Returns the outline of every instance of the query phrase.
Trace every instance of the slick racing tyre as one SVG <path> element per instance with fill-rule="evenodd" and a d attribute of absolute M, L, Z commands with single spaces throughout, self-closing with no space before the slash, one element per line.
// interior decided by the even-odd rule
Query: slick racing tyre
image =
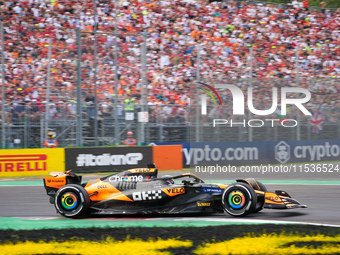
<path fill-rule="evenodd" d="M 253 212 L 254 213 L 260 212 L 263 208 L 265 201 L 265 195 L 258 195 L 257 198 L 257 203 L 255 208 Z M 260 187 L 260 191 L 267 192 L 267 188 L 261 183 L 262 182 L 256 181 L 259 187 Z"/>
<path fill-rule="evenodd" d="M 258 181 L 253 178 L 247 178 L 246 180 L 255 190 L 264 191 L 262 192 L 267 192 L 267 187 L 266 189 L 265 185 Z M 265 196 L 261 194 L 257 194 L 257 201 L 255 209 L 254 209 L 253 213 L 256 213 L 262 210 L 265 202 Z"/>
<path fill-rule="evenodd" d="M 239 183 L 234 183 L 228 186 L 224 191 L 222 195 L 222 205 L 225 212 L 233 216 L 244 216 L 254 211 L 256 206 L 257 198 L 254 189 L 247 184 L 238 182 Z"/>
<path fill-rule="evenodd" d="M 66 217 L 71 218 L 75 218 L 79 217 L 85 213 L 89 207 L 90 203 L 90 199 L 88 194 L 86 190 L 82 186 L 75 184 L 70 184 L 64 186 L 57 191 L 55 198 L 55 207 L 58 213 Z"/>

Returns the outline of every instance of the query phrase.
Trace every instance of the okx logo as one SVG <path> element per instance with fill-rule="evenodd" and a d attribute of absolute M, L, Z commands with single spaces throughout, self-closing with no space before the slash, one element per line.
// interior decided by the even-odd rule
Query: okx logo
<path fill-rule="evenodd" d="M 208 89 L 209 89 L 213 92 L 217 97 L 219 100 L 221 106 L 222 104 L 222 102 L 220 97 L 216 90 L 211 86 L 201 82 L 198 82 L 202 85 L 205 86 L 206 88 L 199 87 L 198 88 L 206 92 L 213 100 L 216 106 L 217 106 L 217 103 L 214 97 L 210 91 Z M 206 115 L 207 113 L 207 101 L 206 94 L 202 94 L 201 97 L 201 103 L 202 101 L 201 108 L 201 113 L 202 115 Z"/>

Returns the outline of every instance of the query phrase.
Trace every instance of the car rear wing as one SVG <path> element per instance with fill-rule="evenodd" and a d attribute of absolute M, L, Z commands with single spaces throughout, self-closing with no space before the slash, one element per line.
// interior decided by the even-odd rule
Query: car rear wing
<path fill-rule="evenodd" d="M 52 176 L 43 177 L 44 185 L 46 191 L 48 196 L 54 198 L 57 191 L 59 189 L 65 185 L 68 184 L 77 184 L 81 185 L 82 176 L 79 176 L 75 174 L 70 170 L 69 170 L 64 173 L 62 172 L 52 172 L 48 173 Z"/>

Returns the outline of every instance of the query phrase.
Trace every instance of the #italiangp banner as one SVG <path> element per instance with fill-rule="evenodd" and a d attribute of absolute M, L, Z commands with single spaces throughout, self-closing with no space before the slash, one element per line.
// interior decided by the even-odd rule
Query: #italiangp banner
<path fill-rule="evenodd" d="M 63 148 L 52 148 L 50 149 L 22 149 L 0 150 L 0 177 L 28 176 L 43 175 L 47 175 L 51 171 L 65 172 L 65 153 Z"/>

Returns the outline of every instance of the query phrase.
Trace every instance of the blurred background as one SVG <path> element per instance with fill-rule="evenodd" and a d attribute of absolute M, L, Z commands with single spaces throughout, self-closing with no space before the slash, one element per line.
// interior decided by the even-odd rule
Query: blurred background
<path fill-rule="evenodd" d="M 1 148 L 41 148 L 49 132 L 54 132 L 59 147 L 123 145 L 128 133 L 132 131 L 138 145 L 162 142 L 245 141 L 340 139 L 340 29 L 340 13 L 338 1 L 221 1 L 182 0 L 166 1 L 117 1 L 101 0 L 95 1 L 34 0 L 30 1 L 1 1 L 1 117 Z M 305 116 L 294 107 L 287 107 L 287 114 L 283 116 L 279 111 L 262 119 L 278 119 L 274 124 L 259 128 L 221 126 L 216 128 L 212 127 L 212 119 L 231 119 L 232 109 L 231 95 L 228 91 L 218 90 L 223 104 L 215 104 L 212 98 L 208 97 L 207 115 L 200 116 L 200 95 L 206 93 L 198 89 L 201 81 L 212 86 L 216 84 L 234 84 L 245 92 L 249 86 L 254 90 L 254 107 L 258 109 L 269 109 L 272 103 L 272 87 L 300 87 L 308 89 L 313 96 L 306 106 L 313 116 Z M 298 120 L 299 124 L 296 128 L 282 128 L 281 121 L 288 118 Z M 250 114 L 246 108 L 247 119 L 261 118 Z"/>

